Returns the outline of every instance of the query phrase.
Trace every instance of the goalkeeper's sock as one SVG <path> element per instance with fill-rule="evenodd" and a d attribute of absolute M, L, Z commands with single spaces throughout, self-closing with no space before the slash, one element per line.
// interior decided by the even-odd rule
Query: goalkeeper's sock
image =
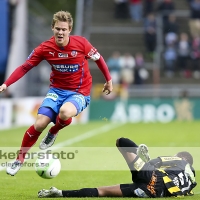
<path fill-rule="evenodd" d="M 60 119 L 59 114 L 56 119 L 56 124 L 52 127 L 51 128 L 49 131 L 51 134 L 57 134 L 58 132 L 58 131 L 71 124 L 72 120 L 72 118 L 70 118 L 66 120 L 64 120 Z"/>
<path fill-rule="evenodd" d="M 119 139 L 119 146 L 124 150 L 127 152 L 132 152 L 136 154 L 137 152 L 138 145 L 136 144 L 131 140 L 127 138 L 123 138 L 123 137 Z"/>
<path fill-rule="evenodd" d="M 63 197 L 96 197 L 100 196 L 98 194 L 98 190 L 95 188 L 82 188 L 84 189 L 76 190 L 62 190 L 62 193 Z"/>
<path fill-rule="evenodd" d="M 36 130 L 35 129 L 33 125 L 25 132 L 22 142 L 21 147 L 19 153 L 17 157 L 17 160 L 20 160 L 23 164 L 25 156 L 28 151 L 36 142 L 41 133 L 42 132 L 40 132 Z"/>

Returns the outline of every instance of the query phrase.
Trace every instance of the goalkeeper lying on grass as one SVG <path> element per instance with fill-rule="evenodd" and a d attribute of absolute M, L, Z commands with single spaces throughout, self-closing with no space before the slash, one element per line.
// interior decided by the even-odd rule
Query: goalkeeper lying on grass
<path fill-rule="evenodd" d="M 44 189 L 38 192 L 38 198 L 53 197 L 127 197 L 144 198 L 173 197 L 180 197 L 188 195 L 193 195 L 192 189 L 197 185 L 195 181 L 195 172 L 192 166 L 193 162 L 193 158 L 190 153 L 185 151 L 177 153 L 175 156 L 162 156 L 151 160 L 148 153 L 148 149 L 146 145 L 142 144 L 138 146 L 134 142 L 127 138 L 120 138 L 116 140 L 116 145 L 126 161 L 130 169 L 132 175 L 132 179 L 133 183 L 115 185 L 113 186 L 105 186 L 94 188 L 85 188 L 77 190 L 60 190 L 52 186 L 49 191 Z"/>

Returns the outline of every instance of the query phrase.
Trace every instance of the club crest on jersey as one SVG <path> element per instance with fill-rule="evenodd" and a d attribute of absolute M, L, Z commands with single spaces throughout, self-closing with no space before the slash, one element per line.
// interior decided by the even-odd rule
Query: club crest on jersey
<path fill-rule="evenodd" d="M 68 54 L 58 53 L 58 57 L 68 57 Z"/>
<path fill-rule="evenodd" d="M 53 64 L 54 69 L 61 72 L 77 72 L 79 68 L 79 65 L 77 64 L 63 64 L 59 65 Z"/>
<path fill-rule="evenodd" d="M 74 58 L 75 57 L 77 56 L 77 51 L 72 51 L 71 54 Z"/>

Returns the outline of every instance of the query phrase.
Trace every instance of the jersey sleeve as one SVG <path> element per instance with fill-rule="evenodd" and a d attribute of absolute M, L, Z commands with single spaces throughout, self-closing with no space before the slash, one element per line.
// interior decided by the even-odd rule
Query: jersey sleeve
<path fill-rule="evenodd" d="M 44 58 L 43 57 L 43 50 L 42 45 L 40 45 L 34 49 L 28 57 L 26 61 L 29 65 L 33 66 L 37 66 Z"/>
<path fill-rule="evenodd" d="M 5 83 L 7 87 L 14 83 L 24 76 L 27 72 L 33 68 L 33 66 L 29 65 L 26 61 L 25 63 L 14 70 L 13 72 L 4 83 L 4 85 Z"/>
<path fill-rule="evenodd" d="M 42 54 L 42 46 L 40 45 L 32 51 L 30 55 L 28 57 L 24 64 L 23 64 L 15 69 L 13 72 L 4 83 L 5 85 L 6 83 L 7 87 L 19 80 L 21 78 L 29 71 L 34 67 L 38 65 L 43 59 Z"/>
<path fill-rule="evenodd" d="M 161 166 L 170 166 L 171 167 L 176 166 L 179 161 L 182 161 L 182 158 L 176 157 L 174 156 L 170 157 L 172 156 L 167 157 L 163 156 L 164 157 L 159 157 L 161 160 Z"/>
<path fill-rule="evenodd" d="M 96 48 L 91 45 L 89 41 L 85 40 L 85 48 L 86 58 L 89 59 L 93 60 L 97 65 L 103 74 L 106 80 L 106 81 L 110 81 L 111 80 L 111 76 L 107 65 L 103 58 L 97 50 Z"/>
<path fill-rule="evenodd" d="M 155 166 L 156 168 L 160 168 L 162 163 L 160 158 L 154 158 L 156 159 L 151 159 L 149 162 L 150 164 Z"/>
<path fill-rule="evenodd" d="M 110 81 L 112 79 L 108 68 L 107 65 L 104 60 L 102 56 L 100 56 L 100 59 L 96 61 L 95 62 L 103 74 L 106 80 L 106 81 Z"/>
<path fill-rule="evenodd" d="M 156 168 L 167 167 L 165 166 L 169 167 L 173 167 L 177 165 L 179 163 L 176 163 L 182 161 L 182 159 L 178 157 L 165 156 L 161 156 L 163 157 L 160 157 L 153 159 L 149 161 L 152 166 L 153 164 Z"/>
<path fill-rule="evenodd" d="M 91 59 L 91 60 L 95 61 L 99 60 L 101 55 L 99 54 L 96 48 L 92 46 L 92 45 L 89 41 L 85 39 L 85 55 L 87 59 Z"/>

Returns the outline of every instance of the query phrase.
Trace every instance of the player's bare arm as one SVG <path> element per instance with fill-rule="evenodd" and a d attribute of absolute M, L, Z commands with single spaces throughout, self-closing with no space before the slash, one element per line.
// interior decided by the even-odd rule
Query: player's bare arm
<path fill-rule="evenodd" d="M 102 91 L 105 92 L 106 95 L 110 94 L 112 91 L 113 90 L 112 79 L 109 81 L 108 81 L 105 83 Z"/>
<path fill-rule="evenodd" d="M 0 93 L 6 90 L 7 88 L 6 84 L 2 84 L 0 87 Z"/>

